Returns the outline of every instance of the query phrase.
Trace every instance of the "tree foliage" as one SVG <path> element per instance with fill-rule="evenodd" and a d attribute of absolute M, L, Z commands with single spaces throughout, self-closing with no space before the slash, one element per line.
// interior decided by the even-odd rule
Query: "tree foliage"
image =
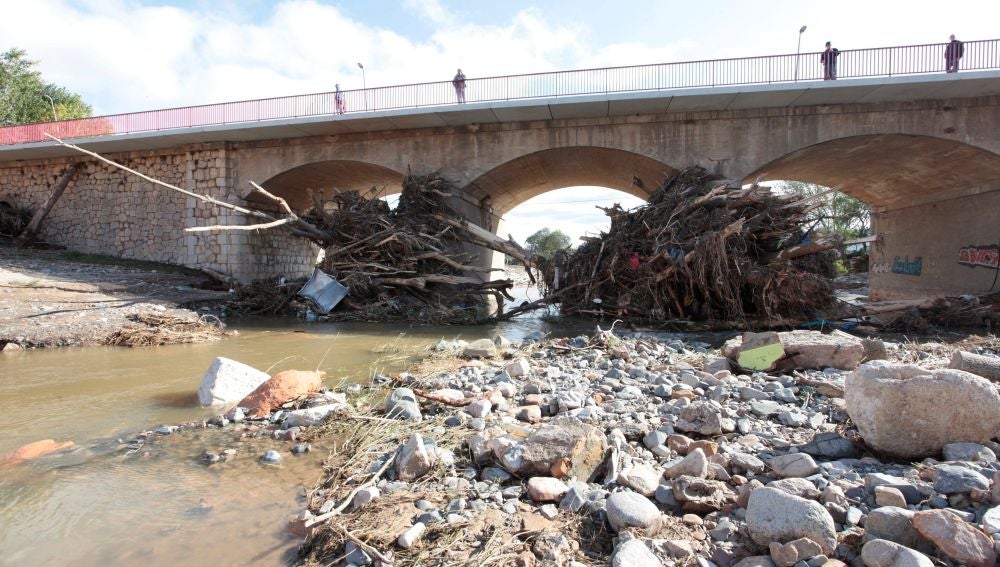
<path fill-rule="evenodd" d="M 814 229 L 821 229 L 828 233 L 838 235 L 845 239 L 849 239 L 867 236 L 870 230 L 870 209 L 868 205 L 853 197 L 838 191 L 834 191 L 818 199 L 823 205 L 810 212 L 809 218 Z M 827 190 L 824 186 L 794 181 L 788 181 L 783 183 L 787 191 L 807 197 L 817 195 Z"/>
<path fill-rule="evenodd" d="M 27 54 L 23 49 L 13 48 L 0 54 L 0 126 L 4 126 L 49 121 L 53 120 L 53 106 L 58 120 L 89 117 L 92 111 L 91 107 L 83 101 L 79 95 L 71 92 L 64 87 L 45 82 L 36 67 L 37 62 L 27 58 Z"/>
<path fill-rule="evenodd" d="M 530 236 L 525 241 L 530 253 L 549 258 L 556 252 L 569 247 L 571 243 L 570 237 L 562 231 L 557 229 L 553 231 L 547 228 L 543 228 Z"/>

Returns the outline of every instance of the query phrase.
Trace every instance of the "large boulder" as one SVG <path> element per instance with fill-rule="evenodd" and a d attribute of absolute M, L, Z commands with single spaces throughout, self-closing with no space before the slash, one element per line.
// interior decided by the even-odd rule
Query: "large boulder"
<path fill-rule="evenodd" d="M 252 367 L 224 357 L 217 357 L 202 377 L 198 392 L 199 401 L 202 406 L 235 404 L 252 392 L 259 386 L 270 379 L 269 375 Z"/>
<path fill-rule="evenodd" d="M 796 330 L 778 333 L 787 356 L 778 365 L 778 370 L 835 368 L 843 370 L 850 370 L 856 368 L 864 358 L 865 350 L 861 340 L 845 333 L 837 332 L 826 334 L 815 331 Z"/>
<path fill-rule="evenodd" d="M 575 418 L 561 415 L 535 431 L 524 441 L 508 449 L 501 460 L 510 471 L 521 476 L 551 476 L 559 478 L 575 478 L 585 482 L 592 478 L 603 460 L 608 444 L 604 433 L 598 429 Z"/>
<path fill-rule="evenodd" d="M 824 507 L 817 502 L 797 497 L 775 488 L 762 487 L 751 491 L 746 513 L 746 520 L 750 536 L 758 545 L 767 546 L 772 542 L 785 543 L 801 538 L 807 538 L 820 545 L 823 552 L 829 556 L 837 545 L 836 532 L 833 519 Z"/>
<path fill-rule="evenodd" d="M 957 442 L 986 443 L 1000 428 L 1000 396 L 989 381 L 964 371 L 951 369 L 925 370 L 917 366 L 893 364 L 886 361 L 871 361 L 860 366 L 846 379 L 845 398 L 848 413 L 869 446 L 887 455 L 900 458 L 920 458 L 939 454 L 946 444 Z"/>
<path fill-rule="evenodd" d="M 326 373 L 322 371 L 311 371 L 287 370 L 278 373 L 255 389 L 249 394 L 238 402 L 237 406 L 249 409 L 247 414 L 253 417 L 259 417 L 266 416 L 286 402 L 305 396 L 318 390 L 322 385 L 322 380 Z"/>
<path fill-rule="evenodd" d="M 472 358 L 487 358 L 496 356 L 497 352 L 497 346 L 491 339 L 479 339 L 468 344 L 463 351 L 464 356 Z"/>
<path fill-rule="evenodd" d="M 726 342 L 722 348 L 722 354 L 734 362 L 744 360 L 743 364 L 759 370 L 821 369 L 829 367 L 845 370 L 851 370 L 858 366 L 865 357 L 865 349 L 861 340 L 842 332 L 826 334 L 815 331 L 796 330 L 788 332 L 751 334 L 735 337 Z M 752 351 L 761 351 L 762 367 L 753 366 L 742 353 Z"/>

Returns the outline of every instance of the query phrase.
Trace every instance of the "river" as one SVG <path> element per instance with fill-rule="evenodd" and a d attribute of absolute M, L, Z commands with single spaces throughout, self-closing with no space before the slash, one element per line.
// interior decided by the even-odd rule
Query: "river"
<path fill-rule="evenodd" d="M 231 358 L 270 372 L 291 368 L 326 370 L 328 387 L 346 381 L 367 382 L 374 372 L 393 373 L 407 362 L 394 355 L 410 346 L 430 345 L 442 338 L 476 339 L 501 333 L 512 340 L 537 331 L 562 335 L 574 332 L 565 322 L 555 327 L 533 318 L 489 327 L 409 327 L 381 324 L 237 324 L 240 335 L 220 342 L 135 349 L 98 347 L 30 351 L 0 358 L 0 453 L 39 439 L 73 440 L 77 445 L 73 450 L 0 470 L 0 565 L 41 565 L 70 562 L 77 565 L 289 564 L 300 540 L 284 533 L 285 521 L 304 506 L 304 491 L 318 476 L 329 447 L 317 447 L 301 457 L 288 453 L 289 443 L 260 439 L 234 439 L 233 434 L 215 429 L 188 431 L 159 438 L 145 450 L 129 455 L 124 443 L 140 432 L 165 424 L 178 424 L 211 416 L 216 412 L 198 407 L 196 393 L 201 375 L 217 355 Z M 236 459 L 209 468 L 199 461 L 203 450 L 237 449 Z M 282 452 L 284 460 L 278 467 L 258 464 L 257 457 L 271 447 Z"/>

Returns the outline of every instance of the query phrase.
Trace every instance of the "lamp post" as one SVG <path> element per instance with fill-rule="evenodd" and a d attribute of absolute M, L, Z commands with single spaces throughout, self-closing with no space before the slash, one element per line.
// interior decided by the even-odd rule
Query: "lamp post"
<path fill-rule="evenodd" d="M 365 73 L 365 69 L 361 62 L 358 62 L 357 65 L 362 71 L 363 84 L 363 88 L 365 103 L 365 110 L 368 111 L 368 96 L 366 82 Z"/>
<path fill-rule="evenodd" d="M 798 37 L 798 41 L 796 54 L 795 65 L 795 74 L 794 81 L 797 82 L 799 74 L 799 61 L 800 57 L 801 39 L 802 35 L 806 30 L 808 26 L 804 25 L 800 27 Z"/>
<path fill-rule="evenodd" d="M 55 107 L 54 102 L 51 96 L 48 95 L 43 93 L 43 96 L 49 100 L 51 106 L 53 118 L 53 121 L 58 121 L 58 120 Z"/>

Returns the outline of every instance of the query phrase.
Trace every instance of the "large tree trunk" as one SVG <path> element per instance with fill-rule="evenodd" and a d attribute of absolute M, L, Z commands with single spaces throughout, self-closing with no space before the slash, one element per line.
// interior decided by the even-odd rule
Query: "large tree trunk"
<path fill-rule="evenodd" d="M 39 230 L 42 223 L 63 193 L 74 176 L 82 165 L 78 163 L 69 166 L 58 181 L 55 186 L 52 192 L 41 208 L 35 212 L 27 227 L 20 234 L 17 239 L 22 245 L 32 241 Z"/>

